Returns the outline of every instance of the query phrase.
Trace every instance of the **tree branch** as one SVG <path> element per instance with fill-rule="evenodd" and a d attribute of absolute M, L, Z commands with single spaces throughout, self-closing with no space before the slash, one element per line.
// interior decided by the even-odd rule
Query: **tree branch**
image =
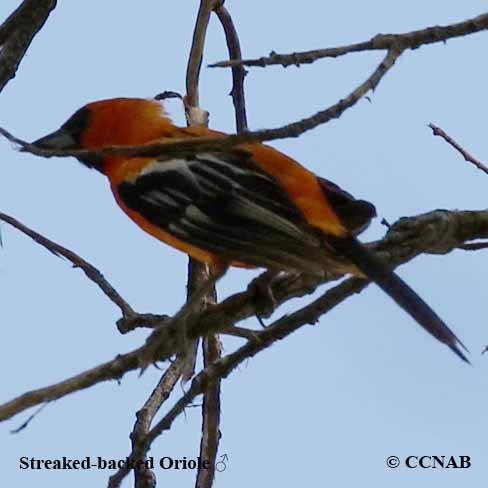
<path fill-rule="evenodd" d="M 73 264 L 73 267 L 81 269 L 89 279 L 97 285 L 101 290 L 113 303 L 119 307 L 124 318 L 130 319 L 138 315 L 105 278 L 99 270 L 72 251 L 46 238 L 40 234 L 29 228 L 14 218 L 4 213 L 0 213 L 0 220 L 7 223 L 26 235 L 58 257 L 62 256 Z"/>
<path fill-rule="evenodd" d="M 188 126 L 208 126 L 208 112 L 202 110 L 199 106 L 199 78 L 203 57 L 206 33 L 212 11 L 220 6 L 222 0 L 201 0 L 193 37 L 193 41 L 188 64 L 186 82 L 187 93 L 185 100 Z M 199 468 L 196 480 L 196 486 L 200 488 L 212 486 L 216 454 L 218 449 L 220 417 L 220 385 L 218 381 L 208 385 L 204 392 L 204 398 L 202 408 L 202 429 L 200 449 L 200 458 L 206 461 L 210 465 L 210 469 Z M 210 270 L 207 265 L 189 257 L 188 271 L 187 300 L 191 301 L 198 291 L 210 278 Z M 220 342 L 217 334 L 210 332 L 203 336 L 202 346 L 205 365 L 212 361 L 220 356 Z M 183 371 L 184 381 L 193 377 L 198 345 L 198 340 L 191 343 L 191 350 L 186 353 L 191 355 L 192 364 Z M 202 297 L 199 307 L 203 311 L 209 303 L 216 303 L 217 299 L 215 287 L 212 287 L 208 294 Z"/>
<path fill-rule="evenodd" d="M 279 54 L 272 51 L 269 56 L 253 59 L 221 61 L 208 66 L 211 67 L 233 67 L 237 66 L 262 67 L 273 65 L 279 65 L 286 67 L 312 63 L 319 59 L 328 58 L 334 58 L 351 53 L 378 50 L 389 50 L 394 47 L 402 50 L 415 49 L 421 46 L 445 41 L 452 38 L 463 36 L 488 29 L 488 13 L 486 13 L 465 21 L 445 26 L 433 26 L 422 29 L 400 34 L 379 34 L 367 41 L 337 47 L 313 50 L 288 54 Z"/>
<path fill-rule="evenodd" d="M 170 429 L 174 421 L 195 398 L 204 391 L 208 383 L 225 378 L 240 364 L 273 344 L 289 335 L 305 324 L 316 324 L 319 318 L 353 294 L 360 293 L 368 284 L 368 280 L 349 278 L 326 292 L 310 304 L 289 315 L 285 315 L 263 330 L 255 332 L 255 336 L 235 352 L 213 362 L 198 374 L 193 380 L 190 388 L 148 434 L 145 440 L 146 449 L 149 449 L 153 441 L 165 431 Z M 403 262 L 422 252 L 412 248 L 412 242 L 418 244 L 420 249 L 436 253 L 448 253 L 454 240 L 462 237 L 477 238 L 488 233 L 488 211 L 474 212 L 458 212 L 436 211 L 413 218 L 403 218 L 392 226 L 386 238 L 377 245 L 385 255 L 389 255 L 393 265 Z M 435 231 L 446 233 L 445 242 L 439 243 L 434 237 Z M 425 225 L 430 226 L 426 238 L 423 231 L 418 232 L 420 228 L 424 229 Z M 134 453 L 130 453 L 129 459 L 133 459 Z M 391 246 L 394 242 L 398 246 Z"/>
<path fill-rule="evenodd" d="M 384 239 L 369 246 L 394 266 L 404 263 L 423 253 L 446 254 L 469 241 L 488 237 L 488 211 L 457 211 L 437 210 L 414 217 L 403 218 L 390 227 Z M 163 324 L 151 335 L 143 346 L 59 383 L 26 393 L 0 406 L 0 421 L 5 420 L 33 406 L 52 400 L 58 399 L 70 393 L 84 389 L 106 380 L 119 379 L 127 372 L 139 368 L 145 367 L 155 361 L 167 359 L 178 351 L 178 331 L 181 324 L 173 319 Z M 238 364 L 291 333 L 305 323 L 314 323 L 325 313 L 353 294 L 361 291 L 369 282 L 357 279 L 349 279 L 330 289 L 321 297 L 295 313 L 280 319 L 264 330 L 250 331 L 247 343 L 235 352 L 218 360 L 197 376 L 197 383 L 211 371 L 210 379 L 223 378 Z M 224 333 L 229 326 L 257 313 L 252 290 L 228 298 L 214 307 L 193 316 L 187 330 L 189 341 L 212 331 L 220 330 Z M 288 282 L 289 289 L 282 287 L 286 280 L 281 283 L 282 288 L 272 289 L 279 304 L 290 296 L 300 296 L 316 288 L 320 283 L 313 279 L 305 279 L 303 283 L 298 279 Z M 194 389 L 195 379 L 184 401 L 191 400 L 202 391 Z M 154 427 L 148 435 L 153 439 L 156 432 Z M 168 424 L 162 423 L 158 428 Z"/>
<path fill-rule="evenodd" d="M 152 421 L 164 402 L 168 399 L 171 393 L 181 376 L 183 365 L 182 359 L 176 359 L 168 368 L 144 405 L 136 414 L 137 419 L 131 434 L 132 450 L 137 461 L 134 471 L 135 483 L 135 488 L 154 488 L 156 479 L 154 473 L 145 464 L 147 457 L 147 451 L 143 447 L 145 438 L 149 432 Z M 118 488 L 125 477 L 130 472 L 130 468 L 127 466 L 118 470 L 115 474 L 110 477 L 108 487 L 111 488 Z"/>
<path fill-rule="evenodd" d="M 24 0 L 22 4 L 8 17 L 0 27 L 0 92 L 5 86 L 15 75 L 19 65 L 35 35 L 43 26 L 52 11 L 56 6 L 58 0 Z"/>
<path fill-rule="evenodd" d="M 120 355 L 113 359 L 58 383 L 43 388 L 32 390 L 21 395 L 10 401 L 0 405 L 0 421 L 6 420 L 19 413 L 33 406 L 49 401 L 61 398 L 71 393 L 82 390 L 101 382 L 109 380 L 119 380 L 126 372 L 136 369 L 140 367 L 141 357 L 144 347 L 126 354 Z"/>
<path fill-rule="evenodd" d="M 202 467 L 198 470 L 195 484 L 196 488 L 211 488 L 213 484 L 215 473 L 215 467 L 220 437 L 220 425 L 221 403 L 220 397 L 221 389 L 221 378 L 216 378 L 207 382 L 205 386 L 202 407 L 202 432 L 200 446 L 200 459 L 207 461 L 207 468 Z M 214 333 L 209 333 L 204 339 L 203 343 L 204 353 L 204 368 L 207 368 L 220 359 L 222 350 L 220 340 L 218 334 Z"/>
<path fill-rule="evenodd" d="M 45 157 L 80 157 L 85 158 L 102 157 L 109 154 L 146 157 L 155 157 L 168 154 L 182 156 L 187 151 L 218 151 L 237 144 L 258 141 L 266 141 L 290 137 L 297 137 L 305 132 L 339 117 L 349 108 L 353 106 L 370 90 L 374 90 L 387 72 L 391 69 L 401 52 L 392 48 L 375 70 L 364 82 L 343 99 L 324 110 L 302 120 L 274 129 L 245 132 L 241 134 L 213 137 L 197 137 L 175 141 L 161 142 L 135 146 L 110 146 L 96 151 L 90 150 L 74 150 L 66 151 L 41 149 L 17 138 L 1 127 L 0 134 L 9 140 L 21 146 L 22 151 Z"/>
<path fill-rule="evenodd" d="M 471 163 L 486 174 L 488 174 L 488 167 L 480 161 L 474 157 L 461 146 L 453 139 L 442 129 L 434 124 L 430 123 L 428 126 L 432 129 L 433 135 L 438 136 L 442 138 L 450 145 L 456 149 L 463 157 L 466 161 Z"/>
<path fill-rule="evenodd" d="M 199 92 L 198 94 L 199 78 L 202 61 L 206 34 L 211 13 L 220 0 L 201 0 L 193 35 L 192 44 L 187 68 L 186 85 L 187 93 L 186 98 L 187 104 L 191 107 L 199 107 Z"/>
<path fill-rule="evenodd" d="M 247 72 L 242 65 L 237 65 L 232 67 L 232 72 L 233 84 L 231 94 L 235 110 L 236 126 L 236 132 L 241 133 L 247 130 L 248 125 L 247 120 L 245 101 L 244 83 L 245 77 Z M 242 57 L 239 38 L 231 16 L 226 8 L 222 3 L 215 11 L 222 25 L 225 34 L 230 60 L 241 60 Z"/>
<path fill-rule="evenodd" d="M 144 449 L 148 451 L 153 441 L 165 431 L 170 429 L 174 421 L 196 397 L 206 391 L 208 384 L 219 381 L 226 377 L 238 366 L 261 351 L 267 348 L 277 341 L 283 339 L 295 331 L 306 323 L 316 323 L 320 315 L 331 309 L 353 293 L 358 293 L 367 285 L 366 281 L 352 278 L 329 290 L 309 305 L 297 311 L 290 315 L 286 315 L 263 330 L 256 332 L 254 340 L 248 342 L 236 351 L 213 362 L 198 374 L 193 380 L 190 388 L 176 403 L 170 410 L 154 427 L 145 438 Z M 130 460 L 137 459 L 137 453 L 132 452 L 128 457 Z"/>

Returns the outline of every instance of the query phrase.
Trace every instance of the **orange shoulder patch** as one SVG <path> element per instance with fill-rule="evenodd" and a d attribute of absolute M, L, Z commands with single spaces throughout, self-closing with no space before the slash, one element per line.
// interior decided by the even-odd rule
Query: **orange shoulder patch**
<path fill-rule="evenodd" d="M 306 169 L 294 160 L 272 147 L 257 143 L 252 143 L 239 146 L 251 153 L 254 162 L 271 175 L 281 184 L 310 224 L 327 233 L 337 236 L 346 236 L 347 231 L 333 210 L 319 184 L 315 175 Z"/>

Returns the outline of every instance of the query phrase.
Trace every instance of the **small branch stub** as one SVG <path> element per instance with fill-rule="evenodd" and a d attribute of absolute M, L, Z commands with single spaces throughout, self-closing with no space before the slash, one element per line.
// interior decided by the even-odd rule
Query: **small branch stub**
<path fill-rule="evenodd" d="M 433 135 L 438 136 L 442 138 L 462 155 L 465 161 L 469 162 L 475 166 L 486 174 L 488 174 L 488 167 L 483 163 L 474 157 L 453 139 L 441 128 L 431 123 L 427 126 L 432 129 Z"/>

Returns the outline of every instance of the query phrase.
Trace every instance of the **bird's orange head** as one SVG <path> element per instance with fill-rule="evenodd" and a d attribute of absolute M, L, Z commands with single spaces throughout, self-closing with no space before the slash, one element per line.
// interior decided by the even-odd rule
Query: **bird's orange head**
<path fill-rule="evenodd" d="M 174 126 L 166 114 L 160 102 L 155 100 L 138 98 L 115 98 L 89 103 L 77 111 L 62 125 L 60 129 L 32 143 L 39 147 L 47 149 L 97 149 L 113 145 L 136 145 L 148 143 L 160 138 L 170 136 Z M 79 158 L 81 162 L 90 167 L 103 171 L 103 161 L 99 158 Z"/>

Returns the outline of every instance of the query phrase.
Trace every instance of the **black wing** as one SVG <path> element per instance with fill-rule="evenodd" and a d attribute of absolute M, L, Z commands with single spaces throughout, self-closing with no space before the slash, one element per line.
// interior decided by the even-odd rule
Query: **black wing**
<path fill-rule="evenodd" d="M 118 188 L 119 196 L 128 207 L 140 213 L 144 218 L 182 241 L 218 254 L 228 261 L 240 261 L 254 266 L 275 269 L 294 269 L 322 275 L 327 258 L 321 233 L 310 226 L 279 184 L 252 162 L 248 153 L 238 150 L 230 151 L 192 154 L 185 157 L 171 157 L 151 162 L 134 181 L 121 183 Z"/>

